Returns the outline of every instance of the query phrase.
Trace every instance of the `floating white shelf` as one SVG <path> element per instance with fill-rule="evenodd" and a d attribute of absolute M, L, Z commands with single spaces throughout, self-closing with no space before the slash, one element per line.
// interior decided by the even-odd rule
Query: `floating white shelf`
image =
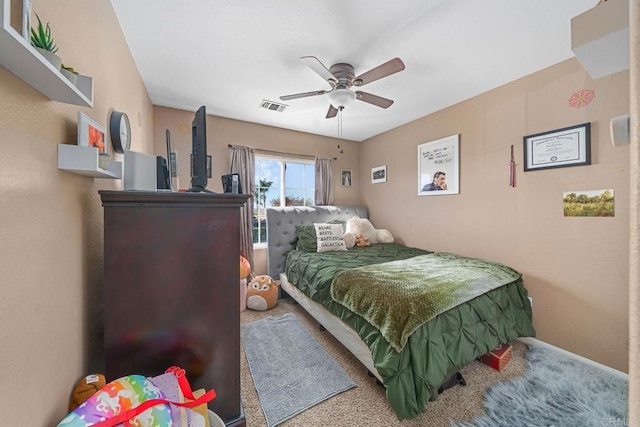
<path fill-rule="evenodd" d="M 73 84 L 57 70 L 24 38 L 10 24 L 10 0 L 0 0 L 0 65 L 4 67 L 33 87 L 51 100 L 75 105 L 93 107 L 93 78 L 79 74 L 77 86 Z"/>
<path fill-rule="evenodd" d="M 109 169 L 101 169 L 98 165 L 98 158 L 99 156 L 97 147 L 87 147 L 75 145 L 63 144 L 58 144 L 58 168 L 79 174 L 96 178 L 118 179 L 122 179 L 122 162 L 112 160 L 109 165 Z"/>
<path fill-rule="evenodd" d="M 629 0 L 611 0 L 602 3 L 571 19 L 572 49 L 575 55 L 592 78 L 600 78 L 629 68 Z"/>

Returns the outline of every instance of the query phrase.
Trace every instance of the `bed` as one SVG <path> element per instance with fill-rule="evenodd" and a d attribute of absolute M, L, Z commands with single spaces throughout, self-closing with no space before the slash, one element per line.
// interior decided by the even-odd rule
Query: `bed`
<path fill-rule="evenodd" d="M 499 264 L 408 247 L 394 243 L 373 245 L 366 248 L 354 248 L 347 251 L 318 253 L 296 249 L 296 226 L 347 221 L 354 216 L 367 218 L 367 209 L 361 206 L 325 206 L 321 207 L 288 207 L 267 209 L 268 274 L 281 280 L 281 289 L 295 300 L 355 356 L 385 386 L 387 399 L 399 419 L 414 418 L 424 411 L 428 403 L 438 397 L 438 389 L 463 367 L 499 345 L 519 337 L 534 336 L 531 307 L 519 273 Z M 478 270 L 499 268 L 504 275 L 500 283 L 492 284 L 490 290 L 473 290 L 478 294 L 448 308 L 449 297 L 439 298 L 446 302 L 438 311 L 413 307 L 395 312 L 387 306 L 372 313 L 372 301 L 360 301 L 375 294 L 377 288 L 389 293 L 393 287 L 403 288 L 403 283 L 423 280 L 421 267 L 426 275 L 433 275 L 429 268 L 440 268 L 443 276 L 457 270 L 458 264 L 479 263 Z M 413 318 L 401 319 L 405 328 L 402 333 L 390 332 L 386 322 L 406 312 L 423 316 L 430 314 L 426 321 Z M 413 268 L 411 276 L 395 276 L 399 266 Z M 366 291 L 350 282 L 349 278 L 367 281 Z M 460 283 L 465 282 L 464 289 L 479 287 L 473 280 L 460 279 Z M 385 277 L 384 288 L 373 286 L 376 276 Z M 413 303 L 419 298 L 409 291 L 407 303 Z M 395 296 L 379 299 L 402 299 Z"/>

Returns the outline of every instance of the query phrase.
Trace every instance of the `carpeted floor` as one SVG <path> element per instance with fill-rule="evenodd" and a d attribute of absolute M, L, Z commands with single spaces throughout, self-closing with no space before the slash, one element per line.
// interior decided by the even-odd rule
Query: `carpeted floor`
<path fill-rule="evenodd" d="M 374 379 L 369 377 L 364 366 L 327 332 L 320 331 L 318 323 L 299 306 L 290 299 L 283 299 L 274 309 L 264 312 L 247 310 L 241 313 L 241 322 L 246 323 L 267 317 L 292 312 L 307 326 L 314 337 L 336 361 L 356 384 L 356 388 L 346 391 L 315 406 L 282 424 L 286 427 L 343 426 L 361 427 L 378 426 L 448 426 L 452 422 L 468 421 L 485 413 L 482 406 L 484 390 L 493 383 L 516 377 L 524 373 L 526 365 L 524 357 L 526 346 L 518 341 L 514 342 L 514 356 L 504 370 L 500 372 L 478 362 L 474 362 L 461 371 L 467 382 L 467 386 L 456 386 L 444 392 L 437 401 L 430 403 L 423 415 L 411 420 L 398 421 L 386 400 L 383 388 L 377 385 Z M 241 358 L 241 391 L 247 425 L 249 427 L 262 427 L 266 424 L 243 351 Z"/>

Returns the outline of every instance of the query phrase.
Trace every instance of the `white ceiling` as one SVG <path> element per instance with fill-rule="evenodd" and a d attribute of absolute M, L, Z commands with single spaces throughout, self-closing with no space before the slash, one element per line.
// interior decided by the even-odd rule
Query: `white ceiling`
<path fill-rule="evenodd" d="M 362 90 L 396 101 L 390 108 L 384 109 L 357 100 L 342 111 L 342 138 L 361 141 L 572 57 L 570 34 L 570 19 L 594 6 L 597 0 L 307 0 L 111 0 L 136 63 L 154 105 L 194 111 L 201 105 L 206 105 L 208 114 L 333 137 L 339 137 L 340 117 L 324 119 L 330 103 L 327 94 L 283 102 L 289 106 L 281 113 L 259 108 L 263 99 L 278 102 L 281 95 L 329 89 L 328 83 L 299 60 L 303 56 L 316 56 L 328 69 L 333 63 L 344 62 L 353 64 L 356 76 L 397 56 L 407 65 L 405 70 L 364 86 Z"/>

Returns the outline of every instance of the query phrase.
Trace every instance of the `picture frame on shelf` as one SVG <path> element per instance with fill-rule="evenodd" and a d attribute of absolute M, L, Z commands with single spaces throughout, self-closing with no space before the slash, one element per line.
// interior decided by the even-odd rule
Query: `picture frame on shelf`
<path fill-rule="evenodd" d="M 456 134 L 418 145 L 418 196 L 427 196 L 459 194 L 459 134 Z"/>
<path fill-rule="evenodd" d="M 590 122 L 536 134 L 525 136 L 523 138 L 524 150 L 524 172 L 565 167 L 591 165 Z"/>
<path fill-rule="evenodd" d="M 352 185 L 352 170 L 341 169 L 341 186 L 346 187 L 351 187 Z"/>
<path fill-rule="evenodd" d="M 384 165 L 383 166 L 379 166 L 371 168 L 371 183 L 374 184 L 379 183 L 383 183 L 387 182 L 387 167 L 388 166 Z"/>
<path fill-rule="evenodd" d="M 106 139 L 105 127 L 82 112 L 78 112 L 78 145 L 88 147 L 97 147 L 99 154 L 104 154 L 108 153 Z"/>

